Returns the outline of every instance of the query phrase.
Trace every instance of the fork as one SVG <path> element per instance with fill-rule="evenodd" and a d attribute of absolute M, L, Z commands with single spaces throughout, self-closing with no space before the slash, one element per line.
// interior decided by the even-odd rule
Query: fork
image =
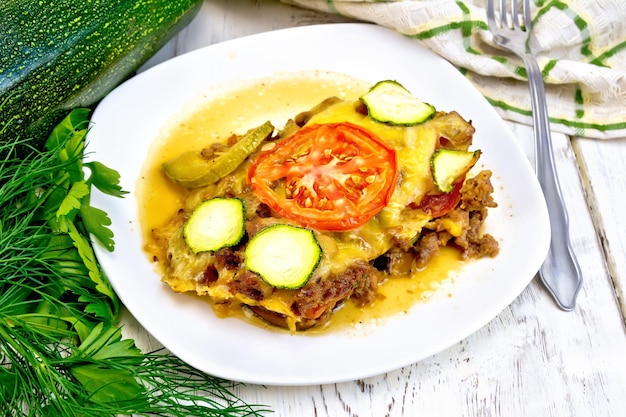
<path fill-rule="evenodd" d="M 560 308 L 566 311 L 574 310 L 577 296 L 582 284 L 582 274 L 571 245 L 568 216 L 562 195 L 555 166 L 544 85 L 541 72 L 530 46 L 532 35 L 532 20 L 529 0 L 523 0 L 523 21 L 520 25 L 518 0 L 511 0 L 511 11 L 507 13 L 507 0 L 499 0 L 500 12 L 497 18 L 494 9 L 494 0 L 487 0 L 487 16 L 489 26 L 496 44 L 521 58 L 526 69 L 530 89 L 535 143 L 535 170 L 547 204 L 551 230 L 551 241 L 547 256 L 539 271 L 540 278 Z"/>

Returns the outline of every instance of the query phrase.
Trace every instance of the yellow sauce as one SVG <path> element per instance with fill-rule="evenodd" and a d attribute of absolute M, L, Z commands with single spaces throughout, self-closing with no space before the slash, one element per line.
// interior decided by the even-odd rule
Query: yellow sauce
<path fill-rule="evenodd" d="M 377 320 L 407 313 L 411 307 L 418 303 L 427 301 L 436 291 L 445 291 L 446 287 L 444 284 L 454 279 L 454 271 L 459 269 L 461 262 L 459 250 L 447 247 L 443 247 L 439 255 L 429 261 L 428 267 L 409 276 L 389 278 L 379 288 L 380 298 L 372 303 L 362 307 L 357 306 L 354 302 L 350 301 L 333 313 L 329 324 L 318 330 L 326 331 L 329 329 L 334 330 L 361 325 L 376 324 Z M 448 291 L 446 295 L 451 296 Z"/>
<path fill-rule="evenodd" d="M 309 72 L 274 77 L 241 84 L 228 92 L 220 91 L 211 97 L 204 96 L 183 112 L 172 119 L 153 144 L 146 159 L 136 188 L 139 218 L 147 255 L 152 262 L 162 255 L 152 239 L 151 230 L 164 224 L 183 204 L 186 194 L 184 189 L 170 182 L 161 171 L 161 164 L 184 151 L 205 147 L 216 141 L 223 141 L 232 134 L 241 134 L 269 119 L 277 128 L 281 128 L 289 118 L 309 109 L 324 99 L 333 95 L 348 100 L 356 99 L 371 87 L 369 83 L 338 74 L 322 72 Z M 380 288 L 381 297 L 369 306 L 359 307 L 350 301 L 335 312 L 329 324 L 322 329 L 308 333 L 315 334 L 319 331 L 335 330 L 406 312 L 411 306 L 428 298 L 459 266 L 461 262 L 457 251 L 445 247 L 440 256 L 432 260 L 427 268 L 410 277 L 389 278 Z"/>

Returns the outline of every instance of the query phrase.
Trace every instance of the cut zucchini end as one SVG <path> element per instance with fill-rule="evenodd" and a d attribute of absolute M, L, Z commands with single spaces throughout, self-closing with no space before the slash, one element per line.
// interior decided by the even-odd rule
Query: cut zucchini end
<path fill-rule="evenodd" d="M 385 80 L 377 83 L 365 94 L 359 98 L 367 107 L 369 116 L 373 119 L 381 123 L 404 126 L 411 126 L 423 123 L 434 116 L 436 112 L 435 107 L 419 99 L 410 93 L 406 88 L 396 81 L 392 80 Z"/>
<path fill-rule="evenodd" d="M 321 248 L 312 230 L 286 224 L 278 224 L 267 227 L 256 234 L 250 241 L 244 253 L 244 260 L 247 269 L 258 274 L 263 280 L 273 287 L 285 289 L 298 289 L 305 285 L 319 264 L 322 254 Z"/>
<path fill-rule="evenodd" d="M 209 159 L 203 158 L 200 151 L 187 151 L 162 164 L 162 170 L 170 180 L 187 188 L 196 188 L 206 186 L 216 182 L 233 171 L 273 133 L 274 127 L 269 120 L 261 125 L 248 131 L 226 152 L 216 157 Z"/>
<path fill-rule="evenodd" d="M 210 162 L 203 158 L 200 151 L 187 151 L 170 160 L 162 163 L 161 167 L 166 176 L 173 182 L 187 188 L 196 188 L 205 186 L 220 180 L 216 172 L 209 170 L 207 172 L 207 167 Z"/>
<path fill-rule="evenodd" d="M 183 228 L 183 236 L 190 249 L 195 253 L 214 251 L 238 244 L 245 232 L 245 208 L 242 200 L 235 198 L 225 198 L 217 197 L 203 202 L 195 209 Z"/>
<path fill-rule="evenodd" d="M 439 191 L 447 193 L 451 191 L 459 180 L 466 175 L 469 170 L 476 164 L 481 154 L 481 150 L 471 151 L 455 150 L 440 148 L 435 151 L 431 159 L 431 167 L 435 184 Z"/>

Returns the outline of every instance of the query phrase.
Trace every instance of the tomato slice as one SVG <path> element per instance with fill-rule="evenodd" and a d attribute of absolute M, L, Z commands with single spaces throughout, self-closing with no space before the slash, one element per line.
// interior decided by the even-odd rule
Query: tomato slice
<path fill-rule="evenodd" d="M 369 131 L 359 126 L 347 122 L 312 125 L 305 127 L 294 134 L 276 143 L 274 148 L 263 150 L 249 168 L 248 181 L 259 199 L 281 216 L 289 219 L 303 226 L 319 230 L 336 231 L 353 229 L 364 224 L 386 206 L 395 188 L 397 177 L 397 167 L 395 151 Z"/>
<path fill-rule="evenodd" d="M 458 204 L 461 198 L 461 191 L 464 181 L 462 180 L 456 183 L 451 191 L 447 193 L 441 193 L 424 196 L 418 206 L 418 208 L 429 214 L 433 218 L 440 217 L 454 209 Z"/>

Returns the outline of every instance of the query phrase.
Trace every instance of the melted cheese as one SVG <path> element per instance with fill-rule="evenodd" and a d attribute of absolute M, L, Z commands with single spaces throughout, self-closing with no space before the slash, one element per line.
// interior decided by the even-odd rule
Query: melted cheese
<path fill-rule="evenodd" d="M 430 167 L 430 160 L 438 139 L 437 132 L 428 123 L 410 127 L 394 126 L 379 123 L 355 110 L 356 102 L 341 102 L 312 117 L 308 124 L 316 124 L 348 122 L 358 125 L 370 131 L 395 150 L 399 175 L 398 182 L 387 206 L 360 228 L 344 232 L 319 233 L 318 238 L 324 254 L 317 271 L 322 278 L 342 272 L 356 262 L 364 260 L 370 261 L 390 250 L 395 240 L 412 241 L 418 236 L 422 228 L 431 218 L 425 213 L 407 208 L 413 202 L 419 203 L 424 195 L 434 188 Z"/>
<path fill-rule="evenodd" d="M 344 232 L 315 232 L 324 254 L 315 275 L 323 279 L 344 271 L 356 262 L 369 261 L 388 251 L 398 241 L 413 242 L 430 219 L 425 213 L 407 207 L 413 202 L 417 203 L 434 187 L 430 170 L 430 160 L 440 134 L 436 120 L 412 127 L 396 127 L 378 123 L 356 111 L 354 101 L 367 84 L 357 84 L 351 79 L 345 82 L 322 82 L 314 77 L 304 77 L 293 85 L 289 83 L 262 84 L 263 100 L 259 99 L 258 86 L 212 104 L 166 133 L 162 143 L 148 160 L 140 181 L 146 182 L 138 186 L 143 229 L 147 239 L 146 249 L 151 259 L 166 259 L 164 242 L 155 242 L 152 230 L 163 228 L 169 216 L 182 207 L 190 210 L 202 201 L 220 192 L 219 184 L 191 192 L 175 187 L 164 179 L 158 168 L 161 162 L 182 151 L 206 145 L 207 137 L 214 139 L 227 137 L 234 127 L 244 132 L 249 126 L 231 126 L 230 122 L 244 123 L 233 115 L 249 113 L 240 103 L 255 103 L 256 114 L 248 122 L 253 126 L 264 120 L 271 109 L 280 109 L 290 116 L 331 95 L 338 95 L 346 100 L 314 116 L 308 123 L 352 122 L 372 132 L 396 151 L 399 174 L 397 185 L 388 205 L 362 227 Z M 257 305 L 286 316 L 289 326 L 293 329 L 299 318 L 290 310 L 295 291 L 277 290 L 259 302 L 238 293 L 233 294 L 228 284 L 234 278 L 234 274 L 222 270 L 216 282 L 207 282 L 204 275 L 208 266 L 216 262 L 213 253 L 192 254 L 179 232 L 166 232 L 170 237 L 169 244 L 180 258 L 170 262 L 162 279 L 176 291 L 188 291 L 210 296 L 219 315 L 238 315 L 240 304 Z M 241 166 L 233 175 L 232 181 L 244 185 L 247 166 Z M 418 290 L 402 284 L 398 293 L 411 294 L 408 299 L 413 300 Z M 383 291 L 398 309 L 408 308 Z M 396 281 L 416 286 L 420 281 L 401 279 Z M 446 275 L 438 271 L 435 275 L 440 278 Z M 320 86 L 332 86 L 330 90 Z M 147 209 L 158 206 L 159 210 Z"/>
<path fill-rule="evenodd" d="M 345 101 L 334 105 L 311 118 L 309 124 L 348 122 L 358 125 L 370 131 L 396 151 L 398 180 L 387 206 L 361 227 L 344 232 L 315 232 L 322 251 L 322 259 L 314 274 L 315 278 L 323 280 L 342 273 L 356 263 L 371 261 L 390 250 L 399 241 L 413 242 L 419 235 L 425 224 L 432 219 L 426 213 L 407 207 L 413 202 L 419 203 L 424 195 L 433 189 L 433 182 L 430 170 L 430 160 L 438 138 L 437 131 L 427 123 L 410 127 L 391 126 L 378 123 L 356 111 L 357 102 Z M 259 301 L 238 293 L 233 294 L 227 284 L 236 277 L 232 270 L 221 270 L 215 283 L 204 282 L 204 270 L 215 261 L 212 253 L 193 254 L 186 246 L 179 228 L 172 236 L 168 244 L 178 258 L 170 262 L 163 279 L 174 291 L 194 291 L 200 295 L 207 295 L 218 302 L 239 307 L 239 304 L 262 307 L 270 311 L 282 314 L 295 324 L 299 319 L 291 310 L 294 291 L 279 290 Z M 244 183 L 249 160 L 225 179 L 212 186 L 192 191 L 188 196 L 185 204 L 189 210 L 204 200 L 220 193 L 224 183 L 228 183 L 232 190 L 241 189 Z"/>

